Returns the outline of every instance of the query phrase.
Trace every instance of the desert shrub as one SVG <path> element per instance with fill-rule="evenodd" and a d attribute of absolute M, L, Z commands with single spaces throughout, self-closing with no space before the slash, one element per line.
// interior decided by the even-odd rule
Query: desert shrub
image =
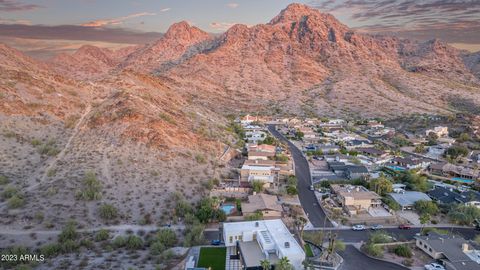
<path fill-rule="evenodd" d="M 9 183 L 9 179 L 5 176 L 4 175 L 0 175 L 0 185 L 5 185 Z"/>
<path fill-rule="evenodd" d="M 69 253 L 77 251 L 79 247 L 78 243 L 76 241 L 69 239 L 67 239 L 61 243 L 61 251 L 64 253 Z"/>
<path fill-rule="evenodd" d="M 126 240 L 126 241 L 125 245 L 127 249 L 134 250 L 135 250 L 139 249 L 143 247 L 143 241 L 140 237 L 133 235 L 129 235 Z"/>
<path fill-rule="evenodd" d="M 8 186 L 7 185 L 2 193 L 2 198 L 5 199 L 9 199 L 14 196 L 18 194 L 18 190 L 15 186 L 9 185 Z"/>
<path fill-rule="evenodd" d="M 83 186 L 81 190 L 77 191 L 76 195 L 77 199 L 85 200 L 89 201 L 94 200 L 99 200 L 101 197 L 101 193 L 102 187 L 100 181 L 96 178 L 95 173 L 91 172 L 87 172 L 83 180 Z"/>
<path fill-rule="evenodd" d="M 152 255 L 158 255 L 162 253 L 166 249 L 165 245 L 160 242 L 156 241 L 158 242 L 153 242 L 150 246 L 150 251 Z"/>
<path fill-rule="evenodd" d="M 365 252 L 370 255 L 376 257 L 381 257 L 383 253 L 383 249 L 379 246 L 373 243 L 367 243 L 365 247 Z"/>
<path fill-rule="evenodd" d="M 55 145 L 55 143 L 51 141 L 38 147 L 38 152 L 42 155 L 52 156 L 56 156 L 60 151 Z"/>
<path fill-rule="evenodd" d="M 59 243 L 63 243 L 67 241 L 75 241 L 78 237 L 78 233 L 76 229 L 76 223 L 73 221 L 69 221 L 63 229 L 58 238 Z"/>
<path fill-rule="evenodd" d="M 25 201 L 22 196 L 16 195 L 15 195 L 8 199 L 7 204 L 10 209 L 14 209 L 19 208 L 25 205 Z"/>
<path fill-rule="evenodd" d="M 95 235 L 95 241 L 99 242 L 102 241 L 108 240 L 110 236 L 109 233 L 109 231 L 105 229 L 102 229 L 98 231 Z"/>
<path fill-rule="evenodd" d="M 35 147 L 41 145 L 41 141 L 37 139 L 32 139 L 31 141 L 31 145 Z"/>
<path fill-rule="evenodd" d="M 43 246 L 39 248 L 40 253 L 45 255 L 47 258 L 55 256 L 61 252 L 61 246 L 57 243 L 51 243 Z"/>
<path fill-rule="evenodd" d="M 157 233 L 156 237 L 156 241 L 161 243 L 165 246 L 168 247 L 172 247 L 176 244 L 177 240 L 177 238 L 175 233 L 173 230 L 165 228 L 166 229 L 162 229 Z"/>
<path fill-rule="evenodd" d="M 109 204 L 104 204 L 100 206 L 99 211 L 99 215 L 102 219 L 107 220 L 112 220 L 117 218 L 118 216 L 118 210 L 113 205 Z"/>
<path fill-rule="evenodd" d="M 196 156 L 195 154 L 195 159 L 197 163 L 201 164 L 205 164 L 206 163 L 206 159 L 205 156 L 204 156 L 201 154 L 197 154 Z"/>
<path fill-rule="evenodd" d="M 114 247 L 119 248 L 124 247 L 126 244 L 126 238 L 122 236 L 118 236 L 113 239 L 112 244 Z"/>
<path fill-rule="evenodd" d="M 393 250 L 396 255 L 407 258 L 411 258 L 412 256 L 412 251 L 409 246 L 405 245 L 399 245 L 395 247 L 394 250 Z"/>
<path fill-rule="evenodd" d="M 89 239 L 84 238 L 84 240 L 83 238 L 80 242 L 80 246 L 87 248 L 89 248 L 89 249 L 93 247 L 94 246 L 93 242 Z"/>

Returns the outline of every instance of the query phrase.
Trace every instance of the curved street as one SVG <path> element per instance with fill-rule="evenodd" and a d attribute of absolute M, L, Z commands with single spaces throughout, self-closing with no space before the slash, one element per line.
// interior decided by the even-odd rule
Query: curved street
<path fill-rule="evenodd" d="M 302 152 L 292 143 L 276 130 L 275 125 L 268 125 L 269 132 L 275 137 L 281 141 L 287 143 L 295 163 L 295 172 L 297 179 L 297 183 L 298 195 L 302 206 L 308 217 L 310 222 L 313 226 L 318 228 L 325 227 L 333 227 L 332 223 L 327 218 L 324 211 L 319 205 L 314 192 L 310 190 L 311 180 L 309 165 Z"/>

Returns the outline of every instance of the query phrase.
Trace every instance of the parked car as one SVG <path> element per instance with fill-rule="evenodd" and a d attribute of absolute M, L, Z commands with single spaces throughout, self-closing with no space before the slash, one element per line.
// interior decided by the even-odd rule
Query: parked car
<path fill-rule="evenodd" d="M 371 228 L 371 230 L 378 230 L 383 229 L 383 225 L 377 224 L 376 225 L 372 225 Z"/>
<path fill-rule="evenodd" d="M 366 229 L 364 225 L 354 225 L 353 227 L 352 225 L 352 230 L 357 231 L 362 231 Z"/>
<path fill-rule="evenodd" d="M 219 240 L 212 240 L 211 243 L 211 245 L 217 246 L 221 245 L 221 241 Z"/>
<path fill-rule="evenodd" d="M 314 186 L 312 184 L 310 187 L 311 192 L 312 191 L 314 191 Z"/>
<path fill-rule="evenodd" d="M 435 263 L 432 263 L 428 264 L 424 266 L 426 270 L 445 270 L 445 269 L 442 265 Z"/>
<path fill-rule="evenodd" d="M 398 228 L 403 230 L 407 230 L 411 229 L 411 226 L 407 224 L 402 224 L 398 226 Z"/>

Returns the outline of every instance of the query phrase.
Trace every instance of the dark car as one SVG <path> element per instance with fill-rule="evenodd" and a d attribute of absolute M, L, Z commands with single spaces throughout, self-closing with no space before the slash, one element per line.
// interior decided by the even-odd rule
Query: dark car
<path fill-rule="evenodd" d="M 221 241 L 219 240 L 212 240 L 211 243 L 211 245 L 217 246 L 221 245 Z"/>
<path fill-rule="evenodd" d="M 403 230 L 407 230 L 411 229 L 411 226 L 406 224 L 402 224 L 398 226 L 398 228 Z"/>

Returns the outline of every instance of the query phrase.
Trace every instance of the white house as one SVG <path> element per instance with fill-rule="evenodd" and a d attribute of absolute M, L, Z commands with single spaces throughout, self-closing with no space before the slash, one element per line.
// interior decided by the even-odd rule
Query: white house
<path fill-rule="evenodd" d="M 432 129 L 426 130 L 426 135 L 427 137 L 430 133 L 434 133 L 439 138 L 443 137 L 447 137 L 448 135 L 448 127 L 439 126 Z"/>
<path fill-rule="evenodd" d="M 304 269 L 302 263 L 305 258 L 305 253 L 302 248 L 295 239 L 286 226 L 280 219 L 275 219 L 271 220 L 250 221 L 242 222 L 232 222 L 223 224 L 223 236 L 226 247 L 236 246 L 238 254 L 240 255 L 241 269 L 260 267 L 260 261 L 265 259 L 269 260 L 271 264 L 274 264 L 283 257 L 287 257 L 292 265 L 297 270 Z"/>

